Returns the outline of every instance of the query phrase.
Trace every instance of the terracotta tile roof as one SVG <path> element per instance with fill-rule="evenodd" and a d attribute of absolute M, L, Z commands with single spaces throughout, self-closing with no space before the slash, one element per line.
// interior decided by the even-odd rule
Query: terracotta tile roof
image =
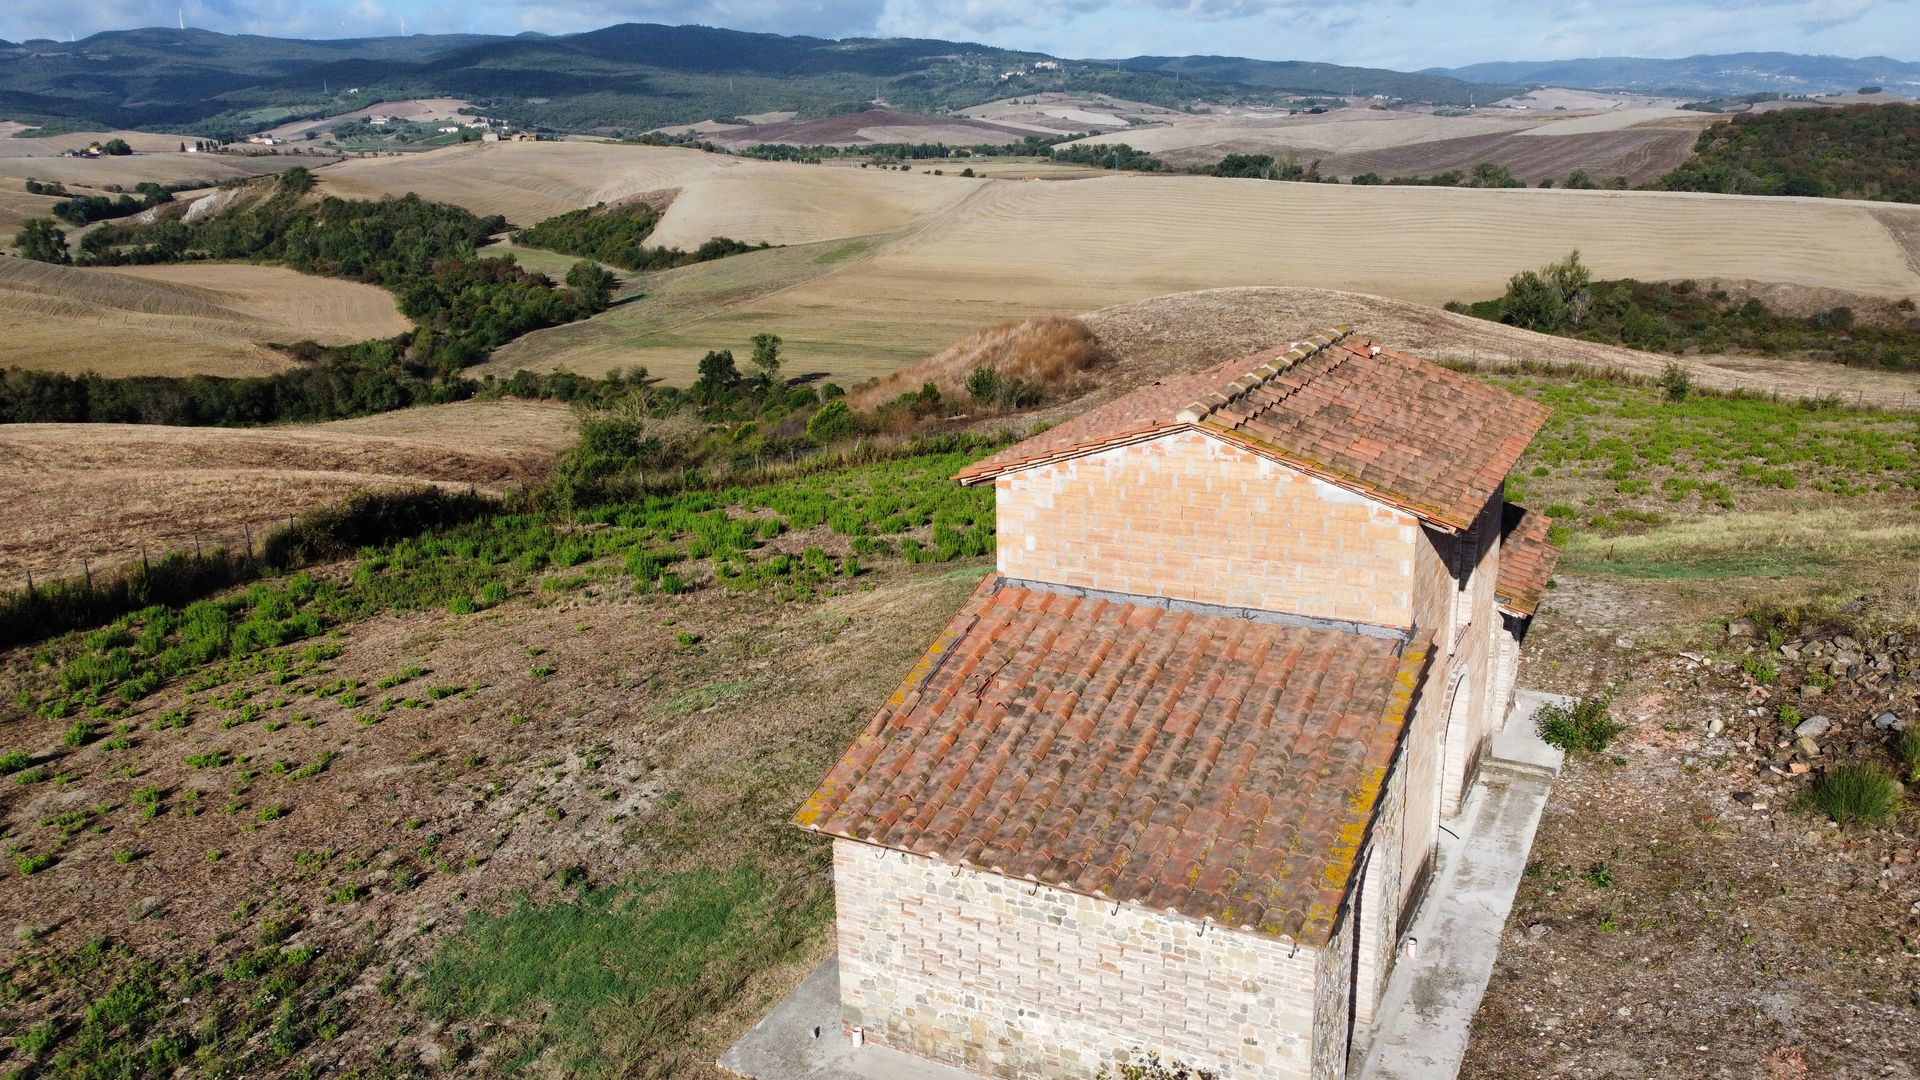
<path fill-rule="evenodd" d="M 975 463 L 955 476 L 963 482 L 981 482 L 1005 472 L 1183 428 L 1206 431 L 1335 483 L 1407 510 L 1428 521 L 1459 531 L 1468 528 L 1547 418 L 1549 410 L 1532 400 L 1338 329 L 1288 348 L 1264 351 L 1199 372 L 1159 381 Z"/>
<path fill-rule="evenodd" d="M 1537 609 L 1560 553 L 1547 539 L 1552 519 L 1514 503 L 1506 503 L 1504 509 L 1499 571 L 1496 586 L 1497 599 L 1503 608 L 1521 617 L 1531 617 Z"/>
<path fill-rule="evenodd" d="M 1243 617 L 1153 598 L 1082 594 L 990 575 L 794 817 L 802 827 L 1078 892 L 1317 944 L 1327 940 L 1351 879 L 1415 694 L 1426 675 L 1431 641 L 1354 634 Z"/>

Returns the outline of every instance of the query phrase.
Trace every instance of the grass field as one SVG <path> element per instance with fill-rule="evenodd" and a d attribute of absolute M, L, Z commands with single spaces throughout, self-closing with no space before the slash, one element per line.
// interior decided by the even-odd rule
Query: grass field
<path fill-rule="evenodd" d="M 314 340 L 328 345 L 404 333 L 411 325 L 397 310 L 392 294 L 375 286 L 305 275 L 283 268 L 209 263 L 88 270 L 0 257 L 0 366 L 119 375 L 263 375 L 292 367 L 293 361 L 265 344 Z"/>
<path fill-rule="evenodd" d="M 717 234 L 750 243 L 794 244 L 898 230 L 962 199 L 977 183 L 957 177 L 754 161 L 688 149 L 582 142 L 474 144 L 414 155 L 350 160 L 320 171 L 321 191 L 348 198 L 417 192 L 425 198 L 457 204 L 481 214 L 502 214 L 513 224 L 526 227 L 555 214 L 637 194 L 677 189 L 680 193 L 649 241 L 690 250 Z"/>
<path fill-rule="evenodd" d="M 407 410 L 347 421 L 266 429 L 192 429 L 145 425 L 0 425 L 0 457 L 13 471 L 9 498 L 0 503 L 0 586 L 14 587 L 29 573 L 40 579 L 79 572 L 84 561 L 96 570 L 137 558 L 140 553 L 242 544 L 243 529 L 261 530 L 358 489 L 437 483 L 497 490 L 544 474 L 550 456 L 572 442 L 575 424 L 571 410 L 561 405 L 529 403 L 464 403 Z"/>

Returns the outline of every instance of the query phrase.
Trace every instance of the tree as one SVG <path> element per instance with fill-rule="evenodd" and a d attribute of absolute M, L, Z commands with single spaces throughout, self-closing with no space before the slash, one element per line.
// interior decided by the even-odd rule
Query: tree
<path fill-rule="evenodd" d="M 829 401 L 816 411 L 807 424 L 807 434 L 816 444 L 825 445 L 852 434 L 856 428 L 858 419 L 842 397 Z"/>
<path fill-rule="evenodd" d="M 696 397 L 709 404 L 720 402 L 731 397 L 741 378 L 730 350 L 708 351 L 699 363 L 699 375 L 692 388 Z"/>
<path fill-rule="evenodd" d="M 1482 188 L 1501 188 L 1523 186 L 1505 166 L 1491 162 L 1482 162 L 1475 165 L 1471 172 L 1470 186 Z"/>
<path fill-rule="evenodd" d="M 753 350 L 749 361 L 760 371 L 760 377 L 766 385 L 771 386 L 778 382 L 781 364 L 780 353 L 782 342 L 781 338 L 771 333 L 762 333 L 754 336 L 751 340 Z"/>
<path fill-rule="evenodd" d="M 50 218 L 34 218 L 25 221 L 15 239 L 15 249 L 22 257 L 44 262 L 70 265 L 71 257 L 66 241 L 66 235 Z"/>
<path fill-rule="evenodd" d="M 1524 271 L 1510 279 L 1508 290 L 1502 301 L 1502 322 L 1545 333 L 1557 333 L 1570 328 L 1577 329 L 1583 320 L 1589 301 L 1590 270 L 1581 263 L 1577 249 L 1566 259 L 1535 271 Z"/>
<path fill-rule="evenodd" d="M 1583 169 L 1575 169 L 1568 176 L 1562 186 L 1569 189 L 1593 190 L 1600 186 L 1595 182 L 1587 171 Z"/>
<path fill-rule="evenodd" d="M 101 144 L 101 152 L 110 156 L 127 156 L 132 154 L 133 150 L 125 140 L 120 138 L 112 138 Z"/>
<path fill-rule="evenodd" d="M 615 275 L 597 263 L 589 260 L 574 263 L 568 272 L 564 281 L 588 311 L 597 312 L 606 310 L 611 304 L 612 292 L 617 282 Z"/>

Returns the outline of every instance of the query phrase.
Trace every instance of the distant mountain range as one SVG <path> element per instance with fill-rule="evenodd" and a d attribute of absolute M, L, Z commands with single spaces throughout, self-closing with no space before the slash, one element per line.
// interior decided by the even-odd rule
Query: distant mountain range
<path fill-rule="evenodd" d="M 828 39 L 749 33 L 708 27 L 624 24 L 575 35 L 439 35 L 306 41 L 163 27 L 101 33 L 77 42 L 0 42 L 0 118 L 38 123 L 47 129 L 140 128 L 231 138 L 291 120 L 330 116 L 382 100 L 443 96 L 468 99 L 489 113 L 550 130 L 625 134 L 673 124 L 775 111 L 824 116 L 856 111 L 877 100 L 902 110 L 938 112 L 1048 91 L 1106 95 L 1175 108 L 1197 104 L 1281 104 L 1301 96 L 1372 95 L 1450 105 L 1483 104 L 1531 86 L 1556 85 L 1719 97 L 1763 90 L 1806 94 L 1881 84 L 1891 93 L 1920 94 L 1920 65 L 1879 58 L 1859 60 L 1766 53 L 1668 60 L 1612 59 L 1498 63 L 1413 73 L 1299 61 L 1269 61 L 1219 56 L 1141 56 L 1118 60 L 1080 60 L 938 39 Z"/>
<path fill-rule="evenodd" d="M 1851 92 L 1865 86 L 1880 86 L 1890 93 L 1920 97 L 1920 64 L 1883 57 L 1850 58 L 1767 52 L 1693 56 L 1676 59 L 1619 57 L 1542 61 L 1501 61 L 1456 68 L 1427 68 L 1423 74 L 1487 83 L 1510 83 L 1707 98 L 1770 92 L 1788 95 Z"/>
<path fill-rule="evenodd" d="M 1111 62 L 1122 67 L 1210 82 L 1303 94 L 1381 96 L 1442 104 L 1483 103 L 1523 91 L 1520 85 L 1481 85 L 1503 81 L 1496 79 L 1471 81 L 1436 73 L 1409 73 L 1386 69 L 1354 67 L 1306 61 L 1272 61 L 1213 55 L 1187 56 L 1138 56 Z"/>
<path fill-rule="evenodd" d="M 312 41 L 157 28 L 100 33 L 77 42 L 36 41 L 0 44 L 0 117 L 67 125 L 180 129 L 229 137 L 285 120 L 349 110 L 371 100 L 433 96 L 463 97 L 522 122 L 564 130 L 641 131 L 657 126 L 778 110 L 820 115 L 852 111 L 877 98 L 901 109 L 932 111 L 961 108 L 1004 97 L 1054 90 L 1097 93 L 1173 107 L 1199 102 L 1274 103 L 1292 94 L 1375 93 L 1465 103 L 1474 90 L 1458 80 L 1370 69 L 1210 58 L 1138 58 L 1128 61 L 1075 60 L 967 43 L 922 39 L 826 39 L 750 33 L 705 27 L 623 24 L 581 34 L 502 37 L 443 35 Z"/>

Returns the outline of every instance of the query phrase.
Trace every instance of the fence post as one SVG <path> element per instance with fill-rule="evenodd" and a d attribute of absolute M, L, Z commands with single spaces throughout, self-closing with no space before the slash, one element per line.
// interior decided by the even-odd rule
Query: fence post
<path fill-rule="evenodd" d="M 250 528 L 251 527 L 243 523 L 243 532 L 246 548 L 246 555 L 251 560 L 253 553 Z"/>
<path fill-rule="evenodd" d="M 92 592 L 92 581 L 89 561 L 83 557 L 83 573 L 88 591 Z"/>

